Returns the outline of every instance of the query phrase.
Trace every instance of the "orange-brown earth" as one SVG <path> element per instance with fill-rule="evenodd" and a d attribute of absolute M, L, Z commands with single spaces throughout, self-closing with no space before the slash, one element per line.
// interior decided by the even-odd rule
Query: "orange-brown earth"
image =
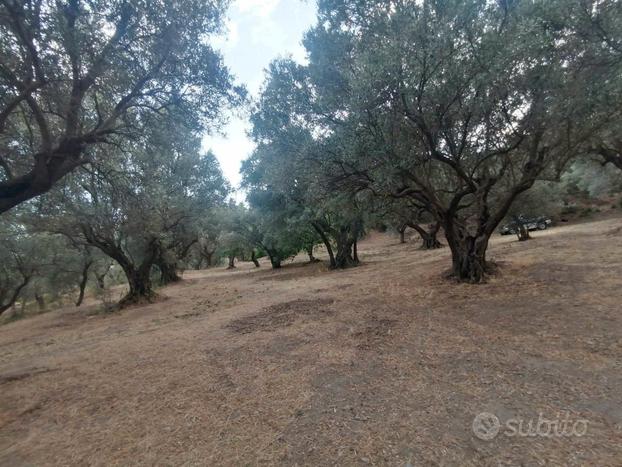
<path fill-rule="evenodd" d="M 449 262 L 449 250 L 419 251 L 415 241 L 401 246 L 393 236 L 374 234 L 360 245 L 363 266 L 344 271 L 328 271 L 325 264 L 294 262 L 277 271 L 242 264 L 233 272 L 222 268 L 187 273 L 184 282 L 162 290 L 165 301 L 110 314 L 94 313 L 95 305 L 79 310 L 67 308 L 0 326 L 0 465 L 37 465 L 496 465 L 622 465 L 622 219 L 618 217 L 537 232 L 532 241 L 519 243 L 512 237 L 495 237 L 488 255 L 500 265 L 499 273 L 483 285 L 454 284 L 441 277 Z M 584 436 L 511 436 L 505 425 L 510 419 L 535 422 L 540 418 L 587 422 Z M 500 418 L 501 431 L 492 441 L 478 439 L 472 429 L 473 417 L 487 411 Z"/>

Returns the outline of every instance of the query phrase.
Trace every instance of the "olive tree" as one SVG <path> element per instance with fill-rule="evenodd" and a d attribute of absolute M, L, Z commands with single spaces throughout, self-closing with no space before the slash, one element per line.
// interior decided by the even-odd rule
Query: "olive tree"
<path fill-rule="evenodd" d="M 198 237 L 197 220 L 211 206 L 223 201 L 229 191 L 217 162 L 211 153 L 199 154 L 200 138 L 172 121 L 159 124 L 152 122 L 149 132 L 142 138 L 123 147 L 106 147 L 107 154 L 97 162 L 86 165 L 67 178 L 66 183 L 49 194 L 40 213 L 44 215 L 42 225 L 46 230 L 63 234 L 75 242 L 96 248 L 116 262 L 123 269 L 129 288 L 128 295 L 121 300 L 122 306 L 144 301 L 151 301 L 156 297 L 152 282 L 152 272 L 155 265 L 160 269 L 160 277 L 175 278 L 177 261 Z"/>
<path fill-rule="evenodd" d="M 485 257 L 490 237 L 517 197 L 541 178 L 557 178 L 570 159 L 580 154 L 603 123 L 597 111 L 597 85 L 579 80 L 575 64 L 580 58 L 580 51 L 563 48 L 564 34 L 551 27 L 546 16 L 546 2 L 490 2 L 483 0 L 456 1 L 389 2 L 329 1 L 320 2 L 320 20 L 305 42 L 310 52 L 309 74 L 297 87 L 313 90 L 306 111 L 330 137 L 339 130 L 350 148 L 340 152 L 333 163 L 339 178 L 386 196 L 407 198 L 424 207 L 441 225 L 452 255 L 451 273 L 457 280 L 476 282 L 483 280 L 489 268 Z"/>
<path fill-rule="evenodd" d="M 116 145 L 143 133 L 145 122 L 173 107 L 179 110 L 178 117 L 198 128 L 209 128 L 221 122 L 223 106 L 238 103 L 244 92 L 235 87 L 221 57 L 209 44 L 209 37 L 220 31 L 227 1 L 186 0 L 182 2 L 129 0 L 3 0 L 0 4 L 0 213 L 46 192 L 67 174 L 84 164 L 98 161 L 104 152 L 101 145 Z"/>

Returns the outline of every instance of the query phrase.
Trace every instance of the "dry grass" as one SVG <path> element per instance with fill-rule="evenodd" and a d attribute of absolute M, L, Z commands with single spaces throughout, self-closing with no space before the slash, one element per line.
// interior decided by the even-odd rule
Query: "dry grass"
<path fill-rule="evenodd" d="M 364 266 L 333 273 L 323 264 L 291 264 L 278 271 L 244 265 L 232 272 L 221 269 L 186 274 L 185 282 L 163 290 L 166 301 L 105 315 L 67 309 L 11 323 L 0 328 L 0 465 L 362 465 L 620 465 L 622 457 L 622 329 L 620 275 L 622 268 L 621 218 L 614 218 L 535 233 L 533 241 L 517 243 L 513 237 L 495 238 L 490 257 L 501 265 L 500 274 L 481 286 L 448 284 L 441 276 L 448 263 L 448 250 L 419 251 L 416 244 L 398 245 L 397 239 L 375 234 L 360 247 Z M 499 436 L 492 441 L 481 441 L 470 431 L 473 417 L 484 410 L 502 418 L 556 418 L 558 411 L 590 421 L 584 437 L 534 438 Z"/>

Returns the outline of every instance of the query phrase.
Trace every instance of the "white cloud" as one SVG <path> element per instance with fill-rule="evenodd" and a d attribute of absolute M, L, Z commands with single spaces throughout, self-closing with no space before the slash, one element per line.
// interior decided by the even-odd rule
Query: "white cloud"
<path fill-rule="evenodd" d="M 246 121 L 238 118 L 232 120 L 225 129 L 225 135 L 205 136 L 202 143 L 204 151 L 211 150 L 217 158 L 221 166 L 223 173 L 231 183 L 233 188 L 237 188 L 241 182 L 240 169 L 240 163 L 250 155 L 255 147 L 254 143 L 247 137 L 246 132 L 248 128 Z"/>
<path fill-rule="evenodd" d="M 215 36 L 211 39 L 211 44 L 215 49 L 219 50 L 224 53 L 228 51 L 233 49 L 238 43 L 239 39 L 239 27 L 237 22 L 232 20 L 229 17 L 225 22 L 223 34 Z"/>
<path fill-rule="evenodd" d="M 238 0 L 234 2 L 234 8 L 237 8 L 238 11 L 242 13 L 263 16 L 269 16 L 276 8 L 281 0 Z"/>
<path fill-rule="evenodd" d="M 291 53 L 293 59 L 299 63 L 304 65 L 308 64 L 307 51 L 301 43 L 298 43 L 290 48 L 287 52 Z"/>

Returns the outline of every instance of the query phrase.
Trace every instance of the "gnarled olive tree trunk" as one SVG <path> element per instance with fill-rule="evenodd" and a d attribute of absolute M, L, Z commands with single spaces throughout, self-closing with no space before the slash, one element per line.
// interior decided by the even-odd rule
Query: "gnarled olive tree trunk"
<path fill-rule="evenodd" d="M 341 269 L 353 266 L 358 265 L 359 261 L 356 243 L 363 229 L 363 224 L 362 219 L 356 219 L 348 223 L 337 226 L 331 226 L 326 223 L 316 222 L 312 222 L 312 225 L 322 240 L 326 248 L 329 255 L 331 269 Z"/>
<path fill-rule="evenodd" d="M 267 248 L 263 247 L 266 252 L 269 258 L 273 269 L 277 269 L 281 268 L 281 263 L 282 259 L 279 255 L 278 252 L 272 249 Z"/>
<path fill-rule="evenodd" d="M 217 248 L 209 248 L 201 246 L 198 250 L 198 257 L 193 267 L 198 270 L 202 268 L 203 262 L 209 269 L 213 264 L 213 256 Z"/>
<path fill-rule="evenodd" d="M 197 237 L 186 240 L 180 240 L 166 244 L 159 244 L 159 253 L 155 263 L 160 271 L 160 284 L 165 285 L 181 281 L 182 277 L 178 274 L 179 266 L 179 262 L 183 262 L 188 256 L 192 247 L 200 241 Z"/>
<path fill-rule="evenodd" d="M 436 222 L 432 224 L 431 223 L 429 231 L 424 228 L 418 224 L 414 223 L 407 224 L 412 228 L 417 231 L 420 236 L 422 240 L 421 249 L 435 249 L 440 248 L 443 246 L 437 238 L 437 235 L 440 228 L 440 222 Z"/>
<path fill-rule="evenodd" d="M 181 281 L 182 279 L 177 272 L 177 268 L 176 264 L 172 264 L 167 262 L 155 262 L 160 271 L 160 284 L 165 285 Z"/>
<path fill-rule="evenodd" d="M 341 228 L 336 236 L 337 252 L 335 256 L 335 268 L 342 269 L 358 265 L 359 264 L 358 255 L 355 249 L 356 241 L 356 237 L 352 235 L 349 229 L 345 228 Z"/>
<path fill-rule="evenodd" d="M 170 258 L 166 258 L 166 253 L 158 255 L 155 263 L 160 272 L 160 284 L 165 285 L 181 281 L 183 279 L 178 275 L 177 266 L 177 262 Z"/>
<path fill-rule="evenodd" d="M 153 262 L 149 263 L 150 262 L 144 262 L 138 267 L 120 265 L 123 269 L 127 279 L 129 287 L 129 291 L 123 299 L 118 303 L 121 308 L 135 304 L 153 302 L 157 296 L 152 288 L 152 284 L 150 275 Z"/>
<path fill-rule="evenodd" d="M 453 228 L 446 230 L 446 238 L 452 254 L 452 266 L 451 275 L 458 280 L 475 283 L 482 281 L 487 273 L 490 269 L 486 262 L 486 252 L 490 235 L 484 234 L 474 236 Z"/>
<path fill-rule="evenodd" d="M 534 182 L 517 186 L 497 209 L 494 214 L 490 213 L 486 192 L 482 193 L 475 193 L 481 197 L 479 204 L 481 210 L 470 218 L 459 218 L 454 210 L 450 210 L 444 214 L 443 225 L 445 236 L 452 253 L 452 267 L 451 276 L 460 281 L 475 283 L 483 282 L 487 274 L 492 272 L 492 265 L 487 263 L 486 254 L 490 238 L 500 221 L 504 218 L 516 196 L 530 187 Z"/>
<path fill-rule="evenodd" d="M 90 226 L 82 224 L 81 229 L 88 244 L 99 249 L 105 254 L 117 262 L 124 272 L 128 283 L 129 290 L 125 297 L 123 297 L 119 303 L 120 308 L 140 303 L 148 303 L 152 302 L 157 298 L 157 294 L 153 291 L 151 279 L 151 270 L 160 253 L 159 245 L 156 239 L 152 239 L 145 244 L 142 256 L 142 262 L 136 263 L 130 255 L 126 253 L 122 247 L 115 239 L 104 237 L 95 233 Z"/>

